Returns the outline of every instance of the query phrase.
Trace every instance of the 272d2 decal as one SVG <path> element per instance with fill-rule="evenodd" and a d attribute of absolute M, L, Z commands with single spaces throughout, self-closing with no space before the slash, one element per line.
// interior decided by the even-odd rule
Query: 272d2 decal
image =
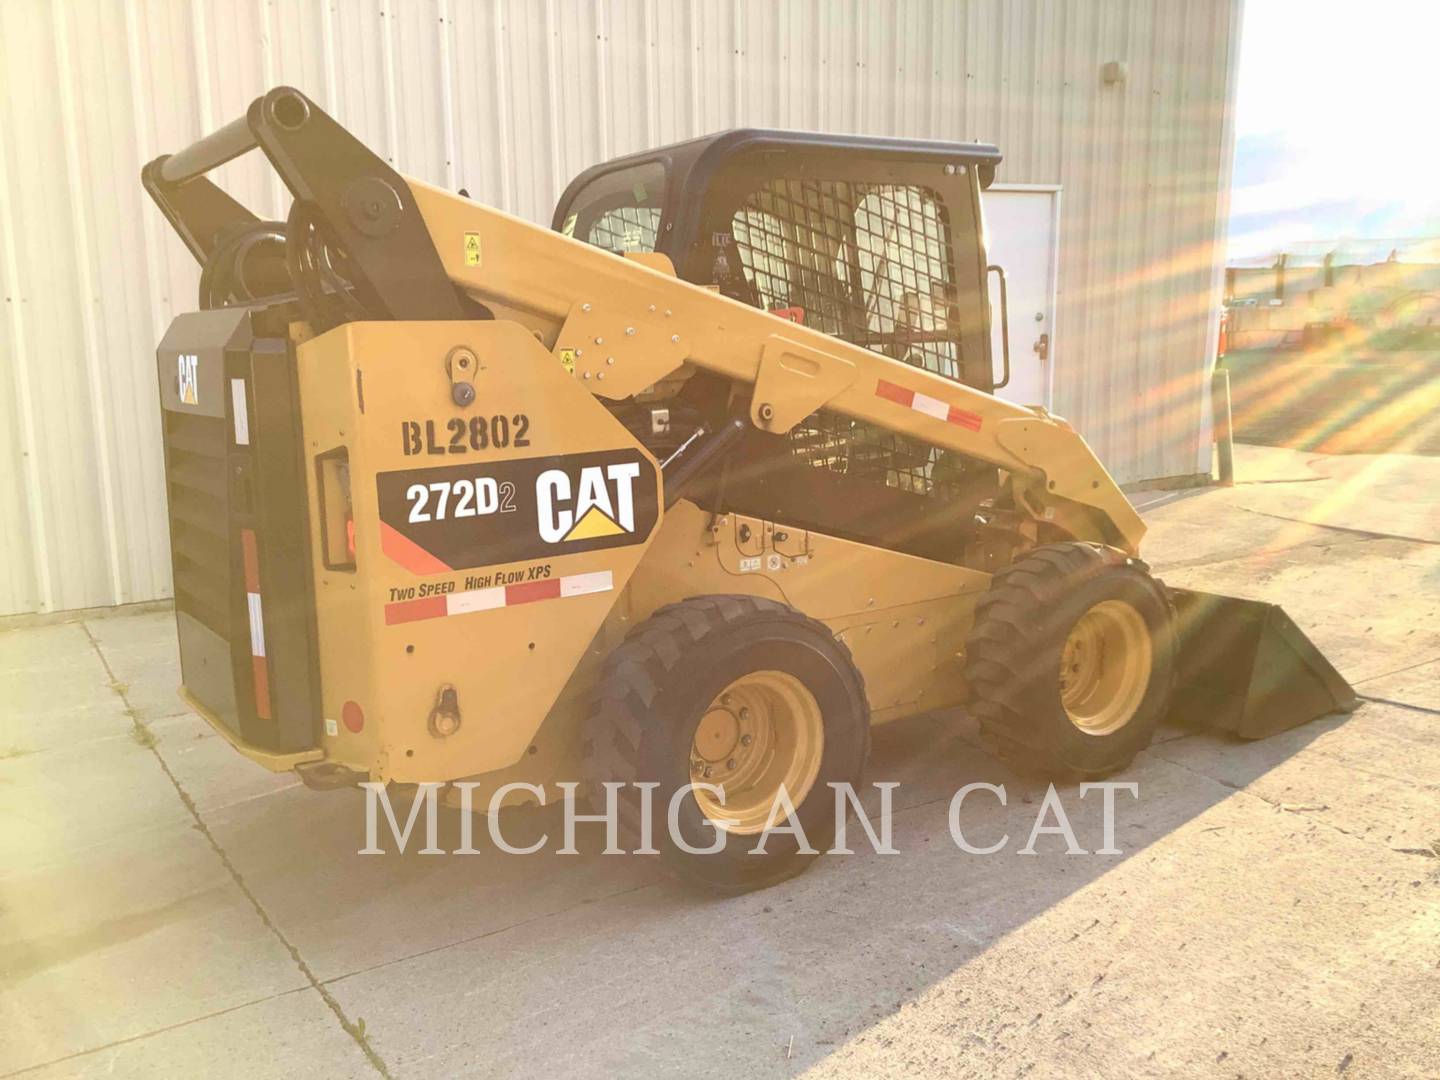
<path fill-rule="evenodd" d="M 658 521 L 655 468 L 648 459 L 636 450 L 619 450 L 386 472 L 376 476 L 383 549 L 390 558 L 416 574 L 431 574 L 634 544 L 646 540 Z"/>

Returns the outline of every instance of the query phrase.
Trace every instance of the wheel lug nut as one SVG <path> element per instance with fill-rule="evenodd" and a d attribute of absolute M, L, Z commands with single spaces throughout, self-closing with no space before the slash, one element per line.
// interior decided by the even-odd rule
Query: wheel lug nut
<path fill-rule="evenodd" d="M 732 770 L 736 768 L 736 759 L 730 757 L 727 761 L 726 765 L 728 769 Z"/>
<path fill-rule="evenodd" d="M 742 707 L 739 712 L 740 719 L 747 720 L 750 718 L 750 710 L 746 707 Z"/>
<path fill-rule="evenodd" d="M 747 733 L 747 734 L 742 735 L 740 740 L 742 746 L 750 746 L 753 741 L 753 735 Z"/>

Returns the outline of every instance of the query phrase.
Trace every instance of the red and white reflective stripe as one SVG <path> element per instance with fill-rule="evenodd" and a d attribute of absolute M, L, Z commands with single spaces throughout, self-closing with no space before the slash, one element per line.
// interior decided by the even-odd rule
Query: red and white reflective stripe
<path fill-rule="evenodd" d="M 258 551 L 255 533 L 250 529 L 241 529 L 242 556 L 247 603 L 256 715 L 263 719 L 271 719 L 271 707 L 268 680 L 268 663 L 266 658 L 262 606 L 259 582 Z"/>
<path fill-rule="evenodd" d="M 880 378 L 877 383 L 876 395 L 882 398 L 945 422 L 958 425 L 973 431 L 980 431 L 984 419 L 980 415 Z"/>
<path fill-rule="evenodd" d="M 386 625 L 495 609 L 544 600 L 613 591 L 613 573 L 607 570 L 538 581 L 494 587 L 391 603 L 385 606 Z"/>

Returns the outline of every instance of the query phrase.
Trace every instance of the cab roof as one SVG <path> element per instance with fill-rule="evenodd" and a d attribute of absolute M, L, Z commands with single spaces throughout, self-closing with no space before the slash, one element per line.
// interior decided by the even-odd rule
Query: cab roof
<path fill-rule="evenodd" d="M 995 145 L 863 135 L 829 134 L 816 132 L 755 128 L 736 128 L 620 157 L 585 169 L 570 182 L 556 206 L 552 227 L 559 229 L 574 197 L 596 177 L 653 161 L 667 167 L 667 206 L 692 202 L 707 189 L 714 174 L 731 159 L 749 153 L 781 153 L 820 158 L 850 157 L 868 160 L 887 160 L 911 164 L 926 163 L 962 165 L 979 170 L 982 187 L 988 187 L 1003 156 Z"/>

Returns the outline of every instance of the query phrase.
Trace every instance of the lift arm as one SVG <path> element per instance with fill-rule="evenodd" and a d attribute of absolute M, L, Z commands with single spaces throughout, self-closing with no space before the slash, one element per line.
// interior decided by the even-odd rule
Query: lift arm
<path fill-rule="evenodd" d="M 623 258 L 409 178 L 410 189 L 450 280 L 501 316 L 528 324 L 598 397 L 621 400 L 652 385 L 687 362 L 753 386 L 751 421 L 762 430 L 781 434 L 821 407 L 999 466 L 1013 475 L 1021 508 L 1084 539 L 1108 543 L 1136 555 L 1145 525 L 1081 436 L 1063 421 L 790 322 L 675 277 L 661 257 Z"/>
<path fill-rule="evenodd" d="M 317 239 L 343 257 L 347 279 L 309 287 L 311 298 L 353 292 L 357 305 L 344 318 L 441 320 L 473 317 L 478 307 L 526 325 L 597 396 L 612 400 L 628 398 L 689 363 L 753 387 L 750 420 L 761 430 L 782 434 L 822 407 L 997 466 L 1011 474 L 1018 508 L 1081 539 L 1108 543 L 1136 555 L 1145 525 L 1083 439 L 1065 422 L 807 328 L 678 279 L 663 255 L 623 258 L 399 174 L 297 90 L 282 86 L 253 101 L 245 116 L 172 156 L 156 159 L 143 170 L 144 184 L 201 263 L 212 257 L 222 234 L 258 225 L 254 217 L 209 182 L 204 173 L 258 146 L 297 200 L 285 241 L 291 254 Z"/>

